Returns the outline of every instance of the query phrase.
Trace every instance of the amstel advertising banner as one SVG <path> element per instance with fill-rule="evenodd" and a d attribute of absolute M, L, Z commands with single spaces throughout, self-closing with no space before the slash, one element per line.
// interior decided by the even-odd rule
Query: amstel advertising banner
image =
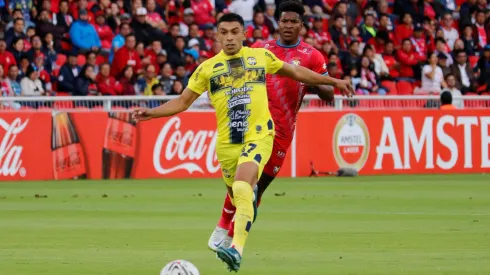
<path fill-rule="evenodd" d="M 174 117 L 135 124 L 128 113 L 84 112 L 73 113 L 25 112 L 0 113 L 0 180 L 35 180 L 145 178 L 156 178 L 221 177 L 220 167 L 215 153 L 216 135 L 215 115 L 211 112 L 186 112 Z M 340 167 L 356 167 L 363 175 L 386 174 L 462 173 L 490 172 L 490 110 L 413 111 L 300 112 L 296 136 L 278 176 L 309 176 L 312 162 L 319 171 L 335 171 Z"/>

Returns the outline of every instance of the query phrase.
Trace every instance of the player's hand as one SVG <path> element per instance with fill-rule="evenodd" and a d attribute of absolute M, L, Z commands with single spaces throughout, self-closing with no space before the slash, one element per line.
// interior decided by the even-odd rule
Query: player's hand
<path fill-rule="evenodd" d="M 335 87 L 339 89 L 343 96 L 352 97 L 354 94 L 354 90 L 352 86 L 351 81 L 347 80 L 338 80 L 335 86 Z"/>
<path fill-rule="evenodd" d="M 132 117 L 135 121 L 136 122 L 144 121 L 152 119 L 153 117 L 151 114 L 150 109 L 146 108 L 138 108 L 132 111 Z"/>

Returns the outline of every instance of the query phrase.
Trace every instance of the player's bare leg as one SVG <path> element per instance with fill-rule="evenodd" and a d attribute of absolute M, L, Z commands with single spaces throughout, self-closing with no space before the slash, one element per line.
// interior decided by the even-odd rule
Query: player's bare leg
<path fill-rule="evenodd" d="M 231 247 L 229 248 L 217 247 L 217 257 L 227 263 L 230 270 L 235 271 L 239 271 L 244 248 L 254 217 L 254 194 L 253 189 L 256 184 L 259 170 L 257 163 L 253 162 L 245 162 L 237 166 L 235 178 L 231 191 L 236 209 L 235 218 L 234 235 Z"/>

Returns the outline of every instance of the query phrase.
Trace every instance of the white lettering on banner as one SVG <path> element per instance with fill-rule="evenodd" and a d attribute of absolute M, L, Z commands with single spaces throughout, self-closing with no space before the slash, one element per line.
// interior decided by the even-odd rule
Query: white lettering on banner
<path fill-rule="evenodd" d="M 432 129 L 433 117 L 426 117 L 421 131 L 420 138 L 418 138 L 412 121 L 410 117 L 403 117 L 404 133 L 404 169 L 411 169 L 410 162 L 410 149 L 411 147 L 415 155 L 416 162 L 419 162 L 423 151 L 424 143 L 426 147 L 426 164 L 425 168 L 428 169 L 434 168 L 433 153 L 433 131 Z"/>
<path fill-rule="evenodd" d="M 472 157 L 472 137 L 471 126 L 474 125 L 478 125 L 478 121 L 477 117 L 472 116 L 474 117 L 458 117 L 457 122 L 457 126 L 464 125 L 464 151 L 465 149 L 464 156 L 464 168 L 473 168 Z"/>
<path fill-rule="evenodd" d="M 481 149 L 482 153 L 481 158 L 481 167 L 484 168 L 490 168 L 489 150 L 490 138 L 489 133 L 490 117 L 486 116 L 487 117 L 480 117 L 481 125 L 480 124 L 481 130 Z"/>
<path fill-rule="evenodd" d="M 16 139 L 17 135 L 23 131 L 27 125 L 29 120 L 27 118 L 22 124 L 21 118 L 16 118 L 10 125 L 4 120 L 0 118 L 0 127 L 5 130 L 5 134 L 0 144 L 0 176 L 14 176 L 18 174 L 23 177 L 27 174 L 25 168 L 21 167 L 22 163 L 21 157 L 23 149 L 23 146 L 13 145 Z"/>
<path fill-rule="evenodd" d="M 203 168 L 192 160 L 200 160 L 206 153 L 206 168 L 209 173 L 216 173 L 219 169 L 219 163 L 217 163 L 215 151 L 217 138 L 217 131 L 211 131 L 201 130 L 196 133 L 190 129 L 183 134 L 179 129 L 181 124 L 181 119 L 178 117 L 173 117 L 164 124 L 158 136 L 154 147 L 153 158 L 153 164 L 156 171 L 160 174 L 168 174 L 178 170 L 185 170 L 190 173 L 197 172 L 204 173 Z M 176 155 L 180 161 L 191 160 L 172 167 L 167 168 L 163 167 L 161 160 L 163 145 L 168 138 L 165 150 L 165 160 L 169 161 L 174 160 Z"/>
<path fill-rule="evenodd" d="M 438 166 L 442 169 L 448 170 L 454 167 L 458 159 L 459 154 L 457 144 L 453 138 L 447 134 L 444 130 L 444 125 L 449 123 L 450 125 L 454 126 L 455 122 L 454 116 L 445 115 L 440 118 L 438 122 L 436 127 L 436 131 L 437 137 L 440 143 L 447 148 L 448 148 L 451 153 L 451 157 L 448 161 L 444 161 L 438 153 L 436 162 Z"/>
<path fill-rule="evenodd" d="M 378 170 L 382 169 L 383 159 L 385 155 L 392 155 L 394 163 L 394 169 L 401 169 L 403 168 L 399 150 L 395 135 L 391 118 L 385 117 L 382 119 L 384 120 L 382 132 L 381 137 L 379 144 L 376 148 L 377 155 L 375 163 L 374 169 Z M 389 142 L 389 145 L 386 144 Z"/>

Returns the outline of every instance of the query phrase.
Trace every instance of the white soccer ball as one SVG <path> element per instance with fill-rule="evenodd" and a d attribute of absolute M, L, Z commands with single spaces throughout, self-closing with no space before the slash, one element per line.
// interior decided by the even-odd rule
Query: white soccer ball
<path fill-rule="evenodd" d="M 183 260 L 176 260 L 167 264 L 162 270 L 160 274 L 161 275 L 200 275 L 200 274 L 197 268 L 191 263 L 187 261 Z"/>

